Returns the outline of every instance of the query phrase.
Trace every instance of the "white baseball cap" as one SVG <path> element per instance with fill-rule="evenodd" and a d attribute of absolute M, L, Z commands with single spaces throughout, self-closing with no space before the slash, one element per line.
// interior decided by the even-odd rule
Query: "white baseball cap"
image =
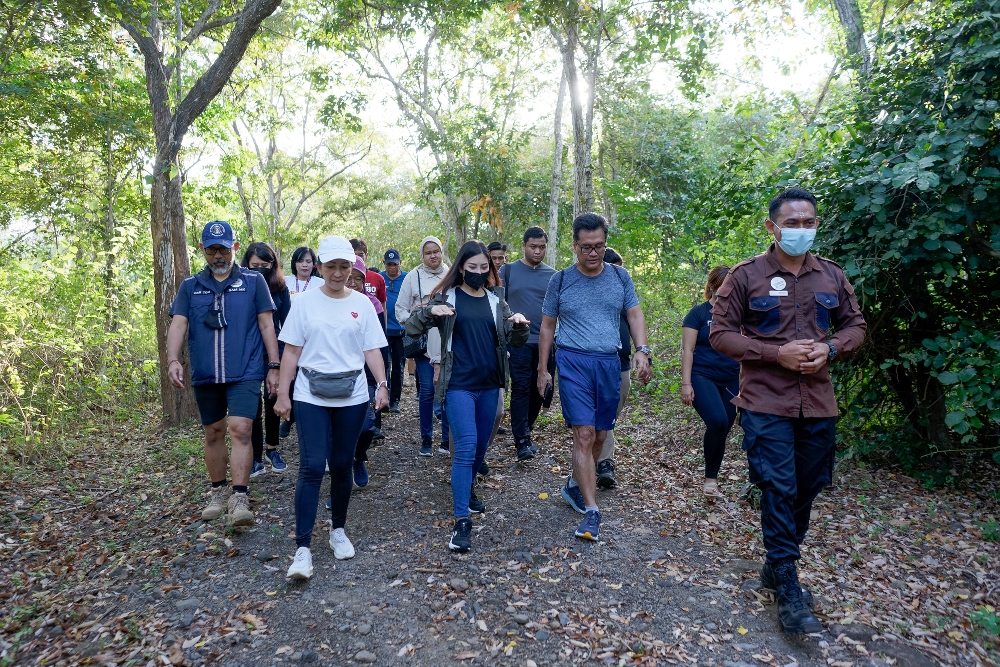
<path fill-rule="evenodd" d="M 352 265 L 355 263 L 356 257 L 352 246 L 348 240 L 341 236 L 327 236 L 320 241 L 317 252 L 320 263 L 325 263 L 334 260 L 344 260 L 349 261 Z"/>

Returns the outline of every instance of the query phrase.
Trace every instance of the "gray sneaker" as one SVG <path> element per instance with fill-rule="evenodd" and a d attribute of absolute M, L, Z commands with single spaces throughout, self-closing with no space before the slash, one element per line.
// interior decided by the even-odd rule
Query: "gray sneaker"
<path fill-rule="evenodd" d="M 228 486 L 213 488 L 211 492 L 211 498 L 208 505 L 202 512 L 201 517 L 203 521 L 210 521 L 218 518 L 224 514 L 228 492 Z"/>
<path fill-rule="evenodd" d="M 252 525 L 254 522 L 254 515 L 250 508 L 249 499 L 246 493 L 233 493 L 230 497 L 228 503 L 228 510 L 226 518 L 226 523 L 227 527 Z"/>

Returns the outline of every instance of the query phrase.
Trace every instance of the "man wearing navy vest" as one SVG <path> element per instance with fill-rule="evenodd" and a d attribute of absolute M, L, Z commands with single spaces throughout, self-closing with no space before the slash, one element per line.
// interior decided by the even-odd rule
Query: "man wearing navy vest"
<path fill-rule="evenodd" d="M 202 520 L 212 520 L 226 514 L 226 526 L 252 525 L 254 521 L 247 494 L 252 461 L 251 428 L 260 401 L 261 383 L 265 378 L 269 395 L 277 391 L 278 361 L 265 365 L 264 348 L 268 359 L 278 360 L 278 346 L 271 313 L 275 308 L 265 279 L 260 273 L 240 267 L 233 259 L 239 247 L 230 224 L 215 220 L 204 227 L 200 247 L 207 261 L 206 268 L 183 281 L 171 309 L 172 320 L 167 338 L 168 374 L 174 387 L 184 388 L 184 368 L 178 357 L 186 335 L 191 365 L 191 381 L 205 432 L 205 460 L 212 484 L 211 500 L 202 513 Z M 233 493 L 227 503 L 227 427 L 232 443 L 232 467 Z"/>

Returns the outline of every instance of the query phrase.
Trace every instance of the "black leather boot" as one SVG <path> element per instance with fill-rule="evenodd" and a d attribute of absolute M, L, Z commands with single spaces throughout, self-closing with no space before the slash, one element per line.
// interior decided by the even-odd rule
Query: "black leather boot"
<path fill-rule="evenodd" d="M 766 562 L 762 568 L 760 576 L 760 582 L 762 587 L 767 589 L 776 590 L 777 586 L 772 566 Z M 805 587 L 801 586 L 801 590 L 803 601 L 809 608 L 813 608 L 814 602 L 812 593 Z"/>
<path fill-rule="evenodd" d="M 812 614 L 803 599 L 801 586 L 798 580 L 796 566 L 794 560 L 789 559 L 775 564 L 772 569 L 777 597 L 778 617 L 784 631 L 791 634 L 798 634 L 819 632 L 823 631 L 823 626 Z"/>

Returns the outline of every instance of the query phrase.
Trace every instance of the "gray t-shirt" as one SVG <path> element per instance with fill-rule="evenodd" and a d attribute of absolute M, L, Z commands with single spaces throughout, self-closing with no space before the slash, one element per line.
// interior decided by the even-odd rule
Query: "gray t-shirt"
<path fill-rule="evenodd" d="M 553 268 L 544 263 L 531 267 L 520 260 L 503 265 L 500 272 L 506 293 L 506 300 L 512 312 L 522 314 L 531 321 L 527 345 L 537 345 L 542 318 L 542 306 L 550 278 L 556 273 Z"/>
<path fill-rule="evenodd" d="M 619 327 L 621 312 L 639 305 L 633 281 L 625 269 L 606 263 L 599 275 L 592 277 L 584 276 L 575 265 L 556 273 L 550 280 L 543 304 L 543 314 L 558 319 L 557 346 L 592 352 L 616 354 L 622 345 Z"/>

